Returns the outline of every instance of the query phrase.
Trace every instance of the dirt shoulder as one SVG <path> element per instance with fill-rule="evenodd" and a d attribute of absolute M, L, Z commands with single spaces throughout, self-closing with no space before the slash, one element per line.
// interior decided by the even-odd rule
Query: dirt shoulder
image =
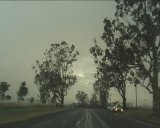
<path fill-rule="evenodd" d="M 140 120 L 150 123 L 155 124 L 159 126 L 160 126 L 160 117 L 158 116 L 153 115 L 151 110 L 139 110 L 133 109 L 129 109 L 125 111 L 124 111 L 123 115 L 124 113 L 124 115 L 132 117 L 137 119 Z"/>

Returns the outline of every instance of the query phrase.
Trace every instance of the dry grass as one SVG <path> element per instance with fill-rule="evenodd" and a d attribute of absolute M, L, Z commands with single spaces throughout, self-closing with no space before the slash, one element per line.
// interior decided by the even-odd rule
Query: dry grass
<path fill-rule="evenodd" d="M 30 105 L 25 105 L 9 104 L 4 104 L 2 105 L 1 103 L 0 108 L 0 124 L 5 123 L 14 122 L 16 121 L 25 120 L 35 117 L 42 115 L 47 114 L 58 111 L 63 110 L 63 109 L 58 108 L 52 105 L 42 105 L 38 104 Z"/>
<path fill-rule="evenodd" d="M 126 110 L 124 113 L 125 115 L 133 117 L 137 119 L 144 120 L 142 121 L 147 121 L 147 122 L 155 124 L 160 125 L 160 117 L 158 116 L 156 116 L 151 113 L 154 113 L 150 110 L 133 110 L 135 109 L 132 110 L 128 109 L 130 110 Z"/>

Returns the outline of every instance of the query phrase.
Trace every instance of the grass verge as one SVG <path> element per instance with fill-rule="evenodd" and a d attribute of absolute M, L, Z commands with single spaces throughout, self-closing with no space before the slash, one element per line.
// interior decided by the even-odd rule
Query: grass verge
<path fill-rule="evenodd" d="M 47 114 L 59 111 L 63 111 L 61 110 L 66 109 L 70 107 L 68 106 L 63 108 L 63 109 L 55 107 L 56 106 L 50 105 L 20 105 L 12 104 L 10 105 L 0 105 L 0 124 L 4 124 L 18 121 L 22 121 L 30 119 L 36 117 Z"/>
<path fill-rule="evenodd" d="M 155 124 L 159 126 L 160 126 L 160 117 L 158 116 L 153 115 L 151 110 L 141 110 L 137 109 L 139 110 L 133 109 L 129 109 L 125 111 L 124 110 L 124 115 L 130 116 L 139 120 L 140 120 L 150 123 Z"/>

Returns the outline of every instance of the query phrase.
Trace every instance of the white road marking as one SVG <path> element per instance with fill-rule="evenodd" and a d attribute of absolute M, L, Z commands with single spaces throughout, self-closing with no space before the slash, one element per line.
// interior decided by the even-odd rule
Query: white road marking
<path fill-rule="evenodd" d="M 80 119 L 80 120 L 76 122 L 76 125 L 75 123 L 76 128 L 93 128 L 92 123 L 90 112 L 86 109 L 83 114 L 82 119 Z"/>
<path fill-rule="evenodd" d="M 82 128 L 93 128 L 91 116 L 90 112 L 89 112 L 87 108 L 85 112 L 86 118 L 84 123 L 84 127 Z"/>
<path fill-rule="evenodd" d="M 78 120 L 75 125 L 77 127 L 79 127 L 80 123 L 84 120 L 84 116 L 82 116 L 82 119 Z"/>
<path fill-rule="evenodd" d="M 109 128 L 109 126 L 103 121 L 102 120 L 94 111 L 94 114 L 98 121 L 99 121 L 103 128 Z"/>

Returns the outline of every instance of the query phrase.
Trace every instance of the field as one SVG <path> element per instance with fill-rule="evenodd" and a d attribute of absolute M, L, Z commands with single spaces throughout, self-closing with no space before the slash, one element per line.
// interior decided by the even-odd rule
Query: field
<path fill-rule="evenodd" d="M 35 117 L 46 114 L 54 112 L 64 110 L 59 108 L 58 108 L 52 105 L 45 105 L 37 104 L 29 105 L 25 105 L 19 104 L 21 105 L 13 104 L 0 104 L 0 124 L 4 123 L 8 123 L 18 121 L 25 120 Z"/>

